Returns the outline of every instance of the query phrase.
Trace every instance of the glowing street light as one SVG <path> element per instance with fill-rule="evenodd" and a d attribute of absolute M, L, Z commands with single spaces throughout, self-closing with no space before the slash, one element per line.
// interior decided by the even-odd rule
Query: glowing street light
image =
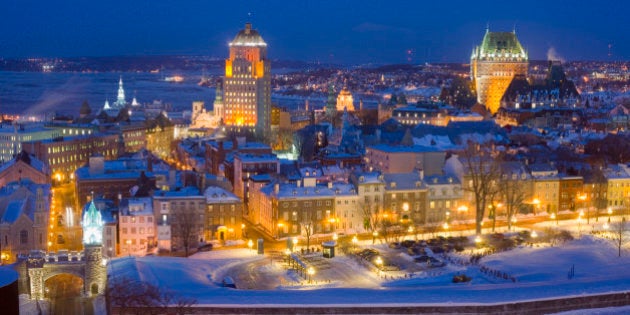
<path fill-rule="evenodd" d="M 297 237 L 294 237 L 292 240 L 293 246 L 294 251 L 297 247 L 298 241 Z"/>
<path fill-rule="evenodd" d="M 373 231 L 372 235 L 373 237 L 373 243 L 374 245 L 375 241 L 379 234 L 378 231 Z"/>
<path fill-rule="evenodd" d="M 309 267 L 307 270 L 307 272 L 309 276 L 309 283 L 312 283 L 312 277 L 315 273 L 315 271 L 313 267 Z"/>
<path fill-rule="evenodd" d="M 358 239 L 356 235 L 354 237 L 353 235 L 352 241 L 351 239 L 353 246 L 353 250 L 356 251 L 356 246 L 358 242 Z"/>
<path fill-rule="evenodd" d="M 248 246 L 250 250 L 251 251 L 253 247 L 253 242 L 250 238 L 247 243 Z"/>
<path fill-rule="evenodd" d="M 338 237 L 337 233 L 333 233 L 332 239 L 335 241 L 339 240 L 338 239 Z"/>
<path fill-rule="evenodd" d="M 531 236 L 533 238 L 537 238 L 538 236 L 537 232 L 536 231 L 532 231 Z"/>
<path fill-rule="evenodd" d="M 474 240 L 475 243 L 477 244 L 481 243 L 482 240 L 480 236 L 478 235 L 477 235 Z"/>
<path fill-rule="evenodd" d="M 375 259 L 375 263 L 377 267 L 377 273 L 380 275 L 381 266 L 383 265 L 383 261 L 381 257 L 379 256 Z"/>

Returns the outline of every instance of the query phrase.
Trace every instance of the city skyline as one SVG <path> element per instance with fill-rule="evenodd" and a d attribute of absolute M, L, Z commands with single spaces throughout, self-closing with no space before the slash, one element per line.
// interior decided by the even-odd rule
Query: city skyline
<path fill-rule="evenodd" d="M 233 4 L 189 2 L 184 5 L 163 1 L 127 3 L 120 1 L 87 4 L 73 1 L 57 4 L 34 0 L 29 2 L 9 3 L 0 15 L 0 26 L 4 31 L 0 37 L 0 56 L 4 58 L 21 57 L 49 57 L 189 54 L 225 58 L 225 50 L 234 33 L 247 21 L 265 35 L 273 59 L 279 59 L 341 64 L 382 63 L 468 62 L 471 50 L 481 39 L 487 26 L 494 31 L 516 31 L 531 59 L 546 59 L 549 54 L 568 60 L 627 60 L 630 47 L 625 36 L 630 26 L 623 18 L 624 3 L 610 3 L 593 6 L 587 4 L 562 2 L 546 3 L 476 5 L 461 1 L 445 3 L 418 3 L 409 1 L 381 2 L 330 1 L 298 2 L 275 1 L 250 3 L 243 1 Z"/>

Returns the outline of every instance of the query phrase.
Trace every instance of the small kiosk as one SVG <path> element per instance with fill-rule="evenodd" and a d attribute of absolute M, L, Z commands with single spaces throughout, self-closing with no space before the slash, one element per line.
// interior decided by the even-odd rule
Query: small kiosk
<path fill-rule="evenodd" d="M 324 259 L 325 258 L 331 258 L 335 257 L 335 253 L 336 241 L 331 241 L 327 242 L 323 242 L 322 245 L 323 250 L 322 250 Z"/>

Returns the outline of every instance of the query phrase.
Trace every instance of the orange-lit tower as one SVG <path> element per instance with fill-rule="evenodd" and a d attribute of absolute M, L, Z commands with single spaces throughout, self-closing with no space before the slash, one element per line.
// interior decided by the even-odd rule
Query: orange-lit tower
<path fill-rule="evenodd" d="M 480 104 L 484 104 L 491 113 L 495 113 L 499 109 L 501 99 L 514 76 L 521 74 L 526 76 L 528 71 L 528 55 L 521 45 L 516 36 L 515 31 L 511 32 L 491 32 L 487 29 L 481 44 L 474 49 L 471 56 L 471 79 L 474 80 L 477 95 L 477 99 Z"/>
<path fill-rule="evenodd" d="M 267 45 L 257 31 L 252 28 L 251 23 L 246 23 L 244 29 L 240 31 L 229 45 L 230 56 L 226 61 L 223 89 L 223 120 L 225 125 L 245 130 L 252 130 L 258 135 L 268 135 L 270 131 L 271 110 L 270 73 L 270 64 L 267 58 Z"/>

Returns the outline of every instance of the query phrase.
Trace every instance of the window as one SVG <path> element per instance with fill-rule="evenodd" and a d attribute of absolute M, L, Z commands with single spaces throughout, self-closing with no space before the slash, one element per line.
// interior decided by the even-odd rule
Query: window
<path fill-rule="evenodd" d="M 436 202 L 432 201 L 430 203 L 430 208 L 433 209 L 435 208 L 435 203 Z"/>
<path fill-rule="evenodd" d="M 28 242 L 28 232 L 25 230 L 21 230 L 20 233 L 20 244 L 27 244 Z"/>

